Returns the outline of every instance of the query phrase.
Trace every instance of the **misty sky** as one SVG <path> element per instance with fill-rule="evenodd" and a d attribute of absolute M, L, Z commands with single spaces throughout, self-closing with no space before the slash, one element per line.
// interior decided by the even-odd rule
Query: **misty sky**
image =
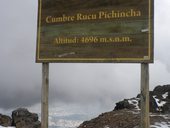
<path fill-rule="evenodd" d="M 37 23 L 37 12 L 38 0 L 0 0 L 0 66 L 0 109 L 9 109 L 24 106 L 31 106 L 40 103 L 41 91 L 41 64 L 36 64 L 35 61 L 36 39 Z M 111 109 L 116 101 L 136 96 L 140 90 L 140 64 L 50 64 L 50 104 L 61 104 L 65 105 L 74 104 L 84 106 L 92 105 L 101 106 L 101 108 Z M 154 43 L 155 60 L 154 64 L 150 64 L 150 87 L 151 91 L 156 85 L 170 84 L 170 14 L 170 0 L 155 0 L 155 45 Z"/>

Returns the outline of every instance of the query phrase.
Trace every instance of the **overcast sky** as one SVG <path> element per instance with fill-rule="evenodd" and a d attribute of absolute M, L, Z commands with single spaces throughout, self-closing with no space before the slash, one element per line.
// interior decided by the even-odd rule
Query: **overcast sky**
<path fill-rule="evenodd" d="M 41 64 L 36 64 L 35 61 L 36 39 L 37 21 L 37 12 L 38 0 L 0 0 L 0 66 L 0 109 L 10 109 L 22 106 L 31 106 L 40 102 L 41 92 Z M 84 106 L 87 105 L 97 105 L 106 108 L 110 108 L 114 106 L 114 102 L 121 100 L 124 98 L 129 98 L 137 95 L 140 90 L 140 64 L 50 64 L 50 103 L 75 104 Z M 170 14 L 170 0 L 155 0 L 155 60 L 154 64 L 150 64 L 150 87 L 151 91 L 156 85 L 170 84 Z"/>

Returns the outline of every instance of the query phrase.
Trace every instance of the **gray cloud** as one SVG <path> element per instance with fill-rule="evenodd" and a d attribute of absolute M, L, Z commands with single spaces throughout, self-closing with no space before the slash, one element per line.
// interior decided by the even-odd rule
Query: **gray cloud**
<path fill-rule="evenodd" d="M 1 41 L 0 56 L 1 61 L 0 72 L 0 107 L 7 108 L 21 106 L 31 105 L 40 101 L 40 93 L 41 85 L 40 87 L 41 79 L 41 69 L 38 65 L 34 63 L 36 38 L 36 28 L 37 2 L 30 0 L 29 1 L 25 0 L 18 0 L 14 1 L 8 0 L 2 0 L 0 6 L 0 13 L 1 17 L 0 26 L 1 27 L 0 32 Z"/>
<path fill-rule="evenodd" d="M 165 64 L 168 71 L 170 72 L 170 60 L 168 58 L 170 57 L 170 53 L 168 49 L 170 49 L 169 36 L 170 31 L 169 26 L 170 15 L 169 14 L 170 10 L 169 9 L 170 5 L 170 1 L 166 0 L 161 1 L 157 0 L 155 2 L 155 59 L 160 61 L 164 64 Z"/>
<path fill-rule="evenodd" d="M 11 108 L 19 106 L 30 106 L 40 102 L 41 92 L 41 64 L 36 64 L 35 60 L 37 16 L 37 1 L 33 0 L 17 0 L 13 1 L 9 0 L 2 0 L 0 6 L 0 13 L 1 17 L 0 26 L 0 37 L 1 41 L 0 54 L 0 108 Z M 71 104 L 73 103 L 82 105 L 95 104 L 100 105 L 103 107 L 112 107 L 113 103 L 121 99 L 136 96 L 140 90 L 140 64 L 50 64 L 50 103 L 60 102 L 64 104 Z M 170 18 L 169 14 L 170 10 L 169 11 L 170 2 L 167 0 L 155 0 L 155 63 L 150 65 L 150 88 L 152 89 L 159 84 L 166 84 L 170 83 L 169 78 L 170 74 L 167 70 L 170 66 L 169 53 L 170 45 L 169 40 L 169 22 Z"/>
<path fill-rule="evenodd" d="M 129 68 L 128 70 L 127 65 L 122 65 L 122 66 L 114 64 L 68 64 L 63 65 L 56 65 L 58 66 L 52 65 L 51 67 L 52 71 L 51 72 L 51 92 L 54 92 L 51 97 L 55 97 L 58 101 L 73 102 L 83 103 L 85 104 L 97 102 L 101 102 L 101 104 L 112 103 L 113 103 L 113 98 L 115 101 L 123 97 L 129 96 L 129 92 L 132 95 L 136 95 L 138 92 L 138 85 L 136 88 L 132 88 L 134 84 L 139 85 L 138 81 L 139 79 L 139 75 L 136 65 L 133 69 L 132 64 L 128 66 L 132 67 L 130 71 Z M 130 73 L 131 73 L 131 75 L 123 74 L 125 73 L 120 70 L 120 67 L 126 69 L 124 70 Z M 127 88 L 129 88 L 128 90 L 127 92 Z M 120 92 L 122 92 L 121 96 Z M 123 82 L 126 81 L 127 83 Z"/>

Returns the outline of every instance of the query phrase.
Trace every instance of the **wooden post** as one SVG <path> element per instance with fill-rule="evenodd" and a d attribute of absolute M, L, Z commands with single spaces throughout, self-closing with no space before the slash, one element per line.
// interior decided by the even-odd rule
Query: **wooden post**
<path fill-rule="evenodd" d="M 141 99 L 140 97 L 141 101 L 141 126 L 139 127 L 144 128 L 149 128 L 150 126 L 149 111 L 149 64 L 145 63 L 142 63 L 141 66 Z"/>
<path fill-rule="evenodd" d="M 48 105 L 49 89 L 49 63 L 43 63 L 42 66 L 42 85 L 41 100 L 41 128 L 48 128 Z"/>

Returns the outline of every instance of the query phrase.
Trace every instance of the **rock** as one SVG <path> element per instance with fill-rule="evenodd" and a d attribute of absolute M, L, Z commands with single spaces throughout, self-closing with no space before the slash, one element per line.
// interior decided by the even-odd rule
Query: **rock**
<path fill-rule="evenodd" d="M 120 101 L 120 102 L 116 103 L 116 105 L 115 107 L 114 110 L 121 110 L 121 109 L 125 109 L 126 108 L 126 109 L 136 109 L 136 104 L 132 102 L 135 102 L 135 100 L 136 100 L 136 102 L 138 102 L 138 100 L 134 98 L 131 99 L 124 99 L 123 101 Z M 137 104 L 138 104 L 138 103 Z"/>
<path fill-rule="evenodd" d="M 162 112 L 168 114 L 170 114 L 170 102 L 166 103 L 162 108 Z"/>
<path fill-rule="evenodd" d="M 8 116 L 0 114 L 0 125 L 5 127 L 13 125 L 12 124 L 12 119 Z"/>
<path fill-rule="evenodd" d="M 159 107 L 158 106 L 154 98 L 153 97 L 153 92 L 150 92 L 149 95 L 150 99 L 149 100 L 149 108 L 150 112 L 154 113 L 158 112 Z"/>
<path fill-rule="evenodd" d="M 170 85 L 166 85 L 160 86 L 160 85 L 156 87 L 155 88 L 153 91 L 153 96 L 156 102 L 157 102 L 158 108 L 158 112 L 165 113 L 170 113 Z"/>
<path fill-rule="evenodd" d="M 23 108 L 19 108 L 19 109 L 13 111 L 12 114 L 12 120 L 13 118 L 12 125 L 15 126 L 17 127 L 15 128 L 40 128 L 41 124 L 39 120 L 38 122 L 38 115 L 34 113 L 30 113 L 27 109 Z"/>
<path fill-rule="evenodd" d="M 153 93 L 151 90 L 149 93 L 149 99 L 150 97 L 149 102 L 149 108 L 150 112 L 155 113 L 159 112 L 158 111 L 158 107 L 159 108 L 154 98 L 153 97 Z M 138 93 L 137 98 L 140 98 L 140 93 L 139 95 Z M 140 107 L 140 99 L 139 100 L 139 109 Z"/>
<path fill-rule="evenodd" d="M 150 112 L 155 113 L 170 113 L 170 85 L 166 85 L 162 86 L 156 86 L 154 90 L 149 92 L 150 100 L 149 99 L 150 103 L 149 101 Z M 113 109 L 115 110 L 128 109 L 133 110 L 131 109 L 136 109 L 140 108 L 140 94 L 138 94 L 136 98 L 126 99 L 124 99 L 124 100 L 117 103 L 116 104 L 115 108 Z M 137 103 L 134 102 L 139 102 Z"/>
<path fill-rule="evenodd" d="M 154 88 L 153 92 L 157 95 L 159 94 L 163 94 L 167 92 L 170 92 L 170 83 L 169 85 L 165 85 L 161 86 L 160 85 Z"/>

